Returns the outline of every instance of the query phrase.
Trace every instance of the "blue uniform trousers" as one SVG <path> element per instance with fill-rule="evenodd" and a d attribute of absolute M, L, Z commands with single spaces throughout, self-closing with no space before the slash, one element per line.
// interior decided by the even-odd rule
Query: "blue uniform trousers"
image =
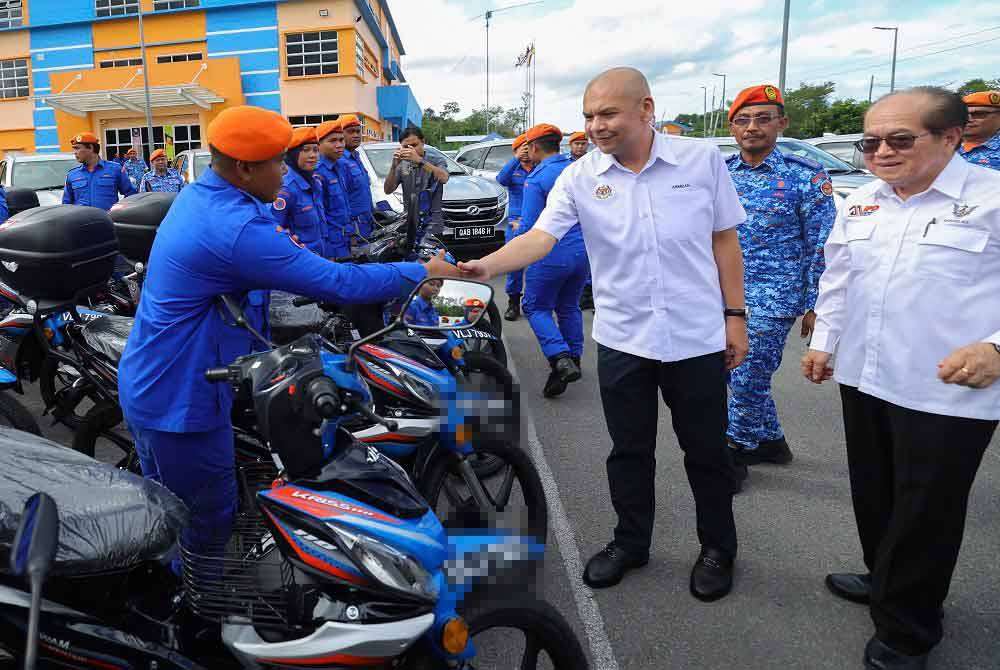
<path fill-rule="evenodd" d="M 580 299 L 589 270 L 589 264 L 585 248 L 555 249 L 545 258 L 529 266 L 525 271 L 525 288 L 522 301 L 522 308 L 539 342 L 544 356 L 551 361 L 554 356 L 568 352 L 575 357 L 582 357 L 584 340 L 582 312 L 579 305 Z"/>
<path fill-rule="evenodd" d="M 508 295 L 521 295 L 523 291 L 524 270 L 522 269 L 515 272 L 508 273 L 506 278 L 505 291 Z M 505 243 L 509 242 L 516 237 L 516 231 L 512 230 L 510 226 L 510 222 L 519 223 L 519 219 L 515 219 L 508 223 L 505 233 Z"/>
<path fill-rule="evenodd" d="M 202 555 L 221 556 L 231 533 L 237 501 L 237 487 L 234 468 L 234 441 L 232 427 L 228 426 L 205 432 L 175 433 L 130 426 L 144 476 L 165 486 L 186 504 L 190 512 L 190 522 L 181 535 L 181 543 L 186 549 Z M 180 560 L 176 558 L 171 568 L 180 575 Z"/>
<path fill-rule="evenodd" d="M 746 449 L 756 449 L 760 441 L 778 440 L 784 436 L 772 395 L 772 376 L 780 365 L 786 340 L 795 318 L 756 316 L 751 312 L 747 325 L 749 344 L 749 352 L 744 362 L 730 373 L 730 394 L 728 404 L 728 438 Z"/>

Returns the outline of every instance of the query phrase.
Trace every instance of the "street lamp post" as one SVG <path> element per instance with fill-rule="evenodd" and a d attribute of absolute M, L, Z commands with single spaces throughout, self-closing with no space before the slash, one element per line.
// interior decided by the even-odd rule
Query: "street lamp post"
<path fill-rule="evenodd" d="M 790 0 L 785 0 L 784 7 L 783 27 L 780 60 L 778 90 L 785 91 L 788 42 L 790 7 Z"/>
<path fill-rule="evenodd" d="M 714 130 L 721 124 L 721 116 L 725 114 L 726 98 L 726 74 L 713 73 L 713 76 L 722 77 L 722 91 L 719 105 L 720 119 L 713 129 L 713 138 L 715 134 Z"/>
<path fill-rule="evenodd" d="M 877 26 L 872 29 L 886 31 L 893 31 L 894 35 L 893 40 L 893 48 L 890 83 L 890 93 L 894 92 L 897 54 L 898 36 L 898 27 Z"/>
<path fill-rule="evenodd" d="M 707 86 L 703 85 L 701 87 L 703 91 L 703 116 L 702 120 L 703 126 L 703 137 L 707 137 L 707 126 L 708 122 L 707 117 Z"/>
<path fill-rule="evenodd" d="M 145 111 L 148 139 L 147 145 L 150 155 L 154 150 L 154 141 L 152 123 L 148 69 L 149 65 L 147 59 L 146 48 L 144 39 L 143 16 L 143 11 L 141 5 L 138 14 L 138 24 L 140 47 L 140 52 L 142 63 L 143 77 L 145 100 Z"/>

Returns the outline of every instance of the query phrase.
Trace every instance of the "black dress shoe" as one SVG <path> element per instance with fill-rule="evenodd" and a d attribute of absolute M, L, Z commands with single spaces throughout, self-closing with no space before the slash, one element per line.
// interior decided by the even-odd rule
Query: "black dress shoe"
<path fill-rule="evenodd" d="M 870 604 L 871 582 L 871 575 L 858 573 L 833 573 L 826 576 L 825 583 L 828 589 L 835 595 L 846 600 L 862 604 Z"/>
<path fill-rule="evenodd" d="M 916 655 L 907 655 L 893 649 L 873 636 L 867 643 L 864 654 L 864 664 L 866 670 L 923 670 L 927 668 L 928 654 Z"/>
<path fill-rule="evenodd" d="M 543 396 L 547 398 L 558 396 L 565 392 L 567 385 L 562 379 L 557 370 L 552 369 L 543 388 Z"/>
<path fill-rule="evenodd" d="M 760 441 L 756 449 L 736 448 L 733 459 L 738 463 L 749 466 L 764 463 L 783 465 L 791 462 L 794 457 L 784 437 L 776 440 L 768 440 Z"/>
<path fill-rule="evenodd" d="M 516 321 L 520 315 L 520 308 L 521 294 L 509 294 L 508 299 L 508 306 L 504 314 L 505 320 L 512 321 Z"/>
<path fill-rule="evenodd" d="M 732 470 L 735 483 L 733 489 L 733 494 L 735 495 L 742 492 L 744 483 L 748 476 L 748 469 L 746 465 L 735 463 L 732 466 Z"/>
<path fill-rule="evenodd" d="M 566 384 L 577 381 L 581 378 L 582 374 L 578 363 L 570 355 L 567 354 L 558 356 L 554 365 L 554 369 Z"/>
<path fill-rule="evenodd" d="M 603 588 L 612 586 L 619 583 L 628 570 L 645 566 L 648 562 L 648 554 L 635 554 L 628 551 L 612 542 L 588 561 L 583 577 L 584 583 L 592 588 Z"/>
<path fill-rule="evenodd" d="M 703 601 L 709 602 L 717 600 L 725 596 L 731 591 L 733 580 L 733 559 L 726 551 L 704 546 L 692 570 L 690 580 L 690 590 L 693 596 Z"/>

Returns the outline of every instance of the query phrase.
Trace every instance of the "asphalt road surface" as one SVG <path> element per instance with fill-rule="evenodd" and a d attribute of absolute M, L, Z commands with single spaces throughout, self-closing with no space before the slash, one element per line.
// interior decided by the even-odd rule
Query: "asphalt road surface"
<path fill-rule="evenodd" d="M 842 670 L 862 667 L 862 650 L 873 629 L 866 607 L 835 599 L 822 585 L 828 571 L 863 571 L 851 506 L 838 396 L 832 383 L 817 387 L 801 379 L 797 364 L 804 347 L 794 331 L 775 381 L 776 399 L 788 440 L 797 458 L 789 466 L 756 466 L 734 504 L 741 542 L 733 594 L 711 605 L 696 601 L 688 592 L 689 569 L 698 552 L 693 504 L 667 410 L 662 404 L 657 449 L 657 516 L 650 564 L 611 589 L 592 591 L 579 580 L 583 564 L 610 539 L 614 519 L 608 496 L 604 461 L 610 447 L 596 383 L 595 349 L 589 337 L 592 313 L 588 312 L 584 377 L 559 398 L 547 401 L 540 392 L 548 371 L 525 319 L 503 325 L 512 367 L 520 379 L 525 418 L 521 434 L 544 479 L 550 507 L 549 551 L 543 573 L 543 593 L 571 622 L 592 659 L 591 667 L 603 670 L 727 669 L 768 670 L 775 668 Z M 945 638 L 931 657 L 931 667 L 968 670 L 1000 668 L 1000 572 L 996 569 L 1000 538 L 995 511 L 1000 501 L 1000 436 L 986 455 L 971 497 L 965 541 L 945 610 Z M 40 418 L 45 436 L 68 445 L 71 433 Z M 37 417 L 42 412 L 35 385 L 22 400 Z"/>

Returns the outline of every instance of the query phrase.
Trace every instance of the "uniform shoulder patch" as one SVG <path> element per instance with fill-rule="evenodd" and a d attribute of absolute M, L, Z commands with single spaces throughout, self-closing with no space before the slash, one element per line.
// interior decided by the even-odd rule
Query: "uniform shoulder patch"
<path fill-rule="evenodd" d="M 284 210 L 287 206 L 287 202 L 284 198 L 279 196 L 275 200 L 272 205 L 274 209 L 280 211 Z"/>
<path fill-rule="evenodd" d="M 821 185 L 820 189 L 823 194 L 827 196 L 833 196 L 834 190 L 831 181 L 826 181 Z"/>
<path fill-rule="evenodd" d="M 786 161 L 799 164 L 809 168 L 815 171 L 822 171 L 823 169 L 821 164 L 811 159 L 794 154 L 789 153 L 783 155 Z"/>

